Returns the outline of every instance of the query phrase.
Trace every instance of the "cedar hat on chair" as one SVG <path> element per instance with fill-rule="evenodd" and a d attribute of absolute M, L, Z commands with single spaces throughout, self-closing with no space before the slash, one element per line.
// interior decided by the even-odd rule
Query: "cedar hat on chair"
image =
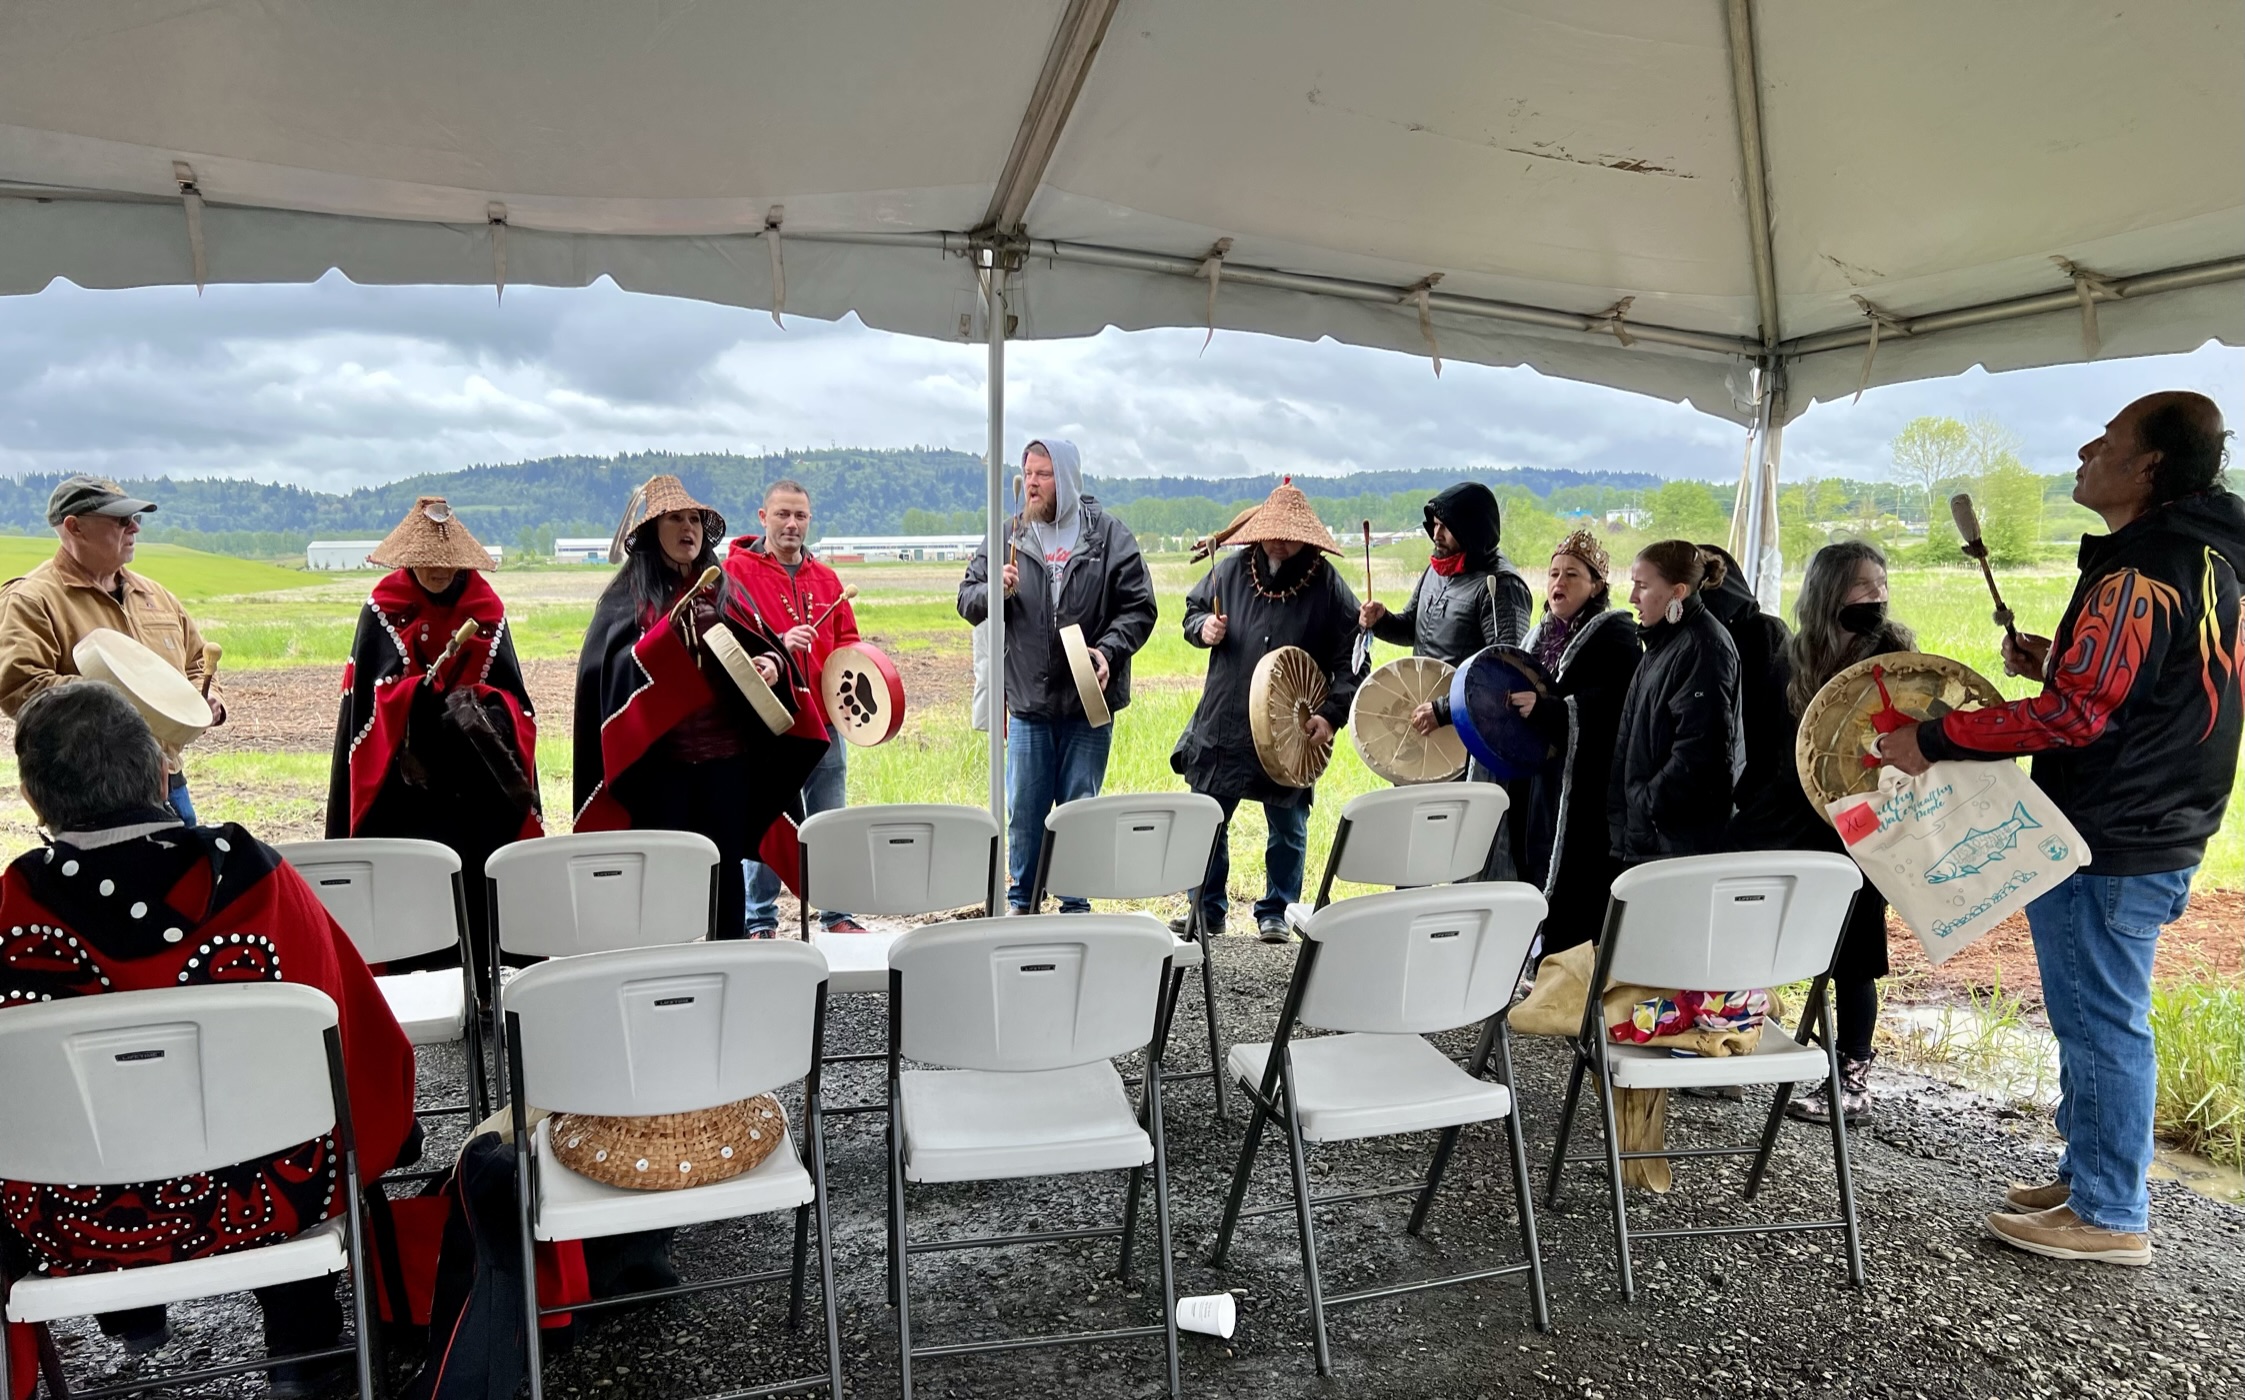
<path fill-rule="evenodd" d="M 632 492 L 610 549 L 608 562 L 620 565 L 626 548 L 634 548 L 638 532 L 651 521 L 674 511 L 695 510 L 704 514 L 704 539 L 711 541 L 722 540 L 726 530 L 725 519 L 719 511 L 694 499 L 676 475 L 658 474 Z"/>
<path fill-rule="evenodd" d="M 444 497 L 423 496 L 380 544 L 366 556 L 368 562 L 387 568 L 490 571 L 494 566 L 491 557 L 452 511 Z"/>
<path fill-rule="evenodd" d="M 1318 518 L 1303 492 L 1291 485 L 1291 478 L 1287 476 L 1266 500 L 1225 531 L 1221 543 L 1243 545 L 1276 541 L 1291 541 L 1337 555 L 1343 552 L 1334 537 Z"/>

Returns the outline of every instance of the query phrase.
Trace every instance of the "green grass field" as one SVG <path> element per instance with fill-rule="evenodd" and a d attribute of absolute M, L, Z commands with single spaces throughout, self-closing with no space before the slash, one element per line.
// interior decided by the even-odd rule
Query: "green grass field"
<path fill-rule="evenodd" d="M 200 552 L 175 545 L 140 543 L 132 568 L 163 585 L 185 601 L 303 588 L 324 582 L 321 576 L 252 561 Z M 52 536 L 0 536 L 0 579 L 15 578 L 55 555 L 56 544 Z"/>

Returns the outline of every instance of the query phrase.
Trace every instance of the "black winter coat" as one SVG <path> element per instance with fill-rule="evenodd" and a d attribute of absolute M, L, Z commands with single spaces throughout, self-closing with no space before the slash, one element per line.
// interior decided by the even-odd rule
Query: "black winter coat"
<path fill-rule="evenodd" d="M 1491 645 L 1520 646 L 1529 632 L 1533 598 L 1527 585 L 1500 553 L 1496 570 L 1468 566 L 1456 575 L 1444 576 L 1429 567 L 1421 576 L 1405 609 L 1387 614 L 1371 629 L 1379 640 L 1395 645 L 1409 645 L 1414 655 L 1431 657 L 1455 665 Z"/>
<path fill-rule="evenodd" d="M 1696 594 L 1684 599 L 1682 619 L 1642 631 L 1645 654 L 1624 701 L 1607 802 L 1609 836 L 1615 858 L 1627 864 L 1724 850 L 1742 758 L 1739 725 L 1739 663 L 1731 637 Z"/>
<path fill-rule="evenodd" d="M 1545 926 L 1545 954 L 1594 938 L 1599 930 L 1613 875 L 1606 806 L 1623 704 L 1643 655 L 1634 618 L 1625 611 L 1607 608 L 1583 618 L 1561 654 L 1555 673 L 1556 701 L 1538 703 L 1528 721 L 1552 746 L 1552 755 L 1530 781 L 1526 829 L 1526 876 L 1544 889 L 1549 910 Z M 1551 624 L 1548 614 L 1529 645 Z"/>
<path fill-rule="evenodd" d="M 1785 694 L 1789 671 L 1783 659 L 1790 634 L 1783 620 L 1762 610 L 1758 600 L 1734 567 L 1720 587 L 1703 595 L 1708 608 L 1729 632 L 1739 659 L 1739 715 L 1745 739 L 1744 770 L 1737 782 L 1736 805 L 1742 809 L 1767 801 L 1782 801 L 1787 792 L 1799 789 L 1792 737 L 1796 723 Z"/>
<path fill-rule="evenodd" d="M 1250 579 L 1249 553 L 1260 553 L 1260 546 L 1250 546 L 1224 558 L 1188 592 L 1183 630 L 1189 644 L 1206 648 L 1199 632 L 1219 599 L 1227 619 L 1227 635 L 1210 652 L 1208 676 L 1193 717 L 1174 749 L 1170 765 L 1196 791 L 1222 798 L 1246 798 L 1278 806 L 1309 805 L 1313 790 L 1285 787 L 1268 778 L 1255 751 L 1248 709 L 1249 689 L 1255 667 L 1268 652 L 1297 645 L 1314 657 L 1327 677 L 1328 698 L 1319 711 L 1338 733 L 1346 723 L 1360 677 L 1351 669 L 1359 603 L 1330 561 L 1321 559 L 1300 593 L 1280 601 L 1260 596 Z"/>
<path fill-rule="evenodd" d="M 1080 624 L 1087 644 L 1105 653 L 1110 675 L 1103 693 L 1110 710 L 1119 712 L 1130 704 L 1131 658 L 1147 641 L 1158 618 L 1152 582 L 1134 536 L 1122 521 L 1106 513 L 1092 497 L 1079 501 L 1081 528 L 1078 547 L 1063 569 L 1055 606 L 1053 581 L 1032 550 L 1024 552 L 1015 593 L 1006 600 L 1006 708 L 1009 714 L 1046 721 L 1084 718 L 1084 710 L 1057 631 L 1068 624 Z M 969 623 L 980 624 L 988 617 L 989 572 L 986 547 L 976 551 L 958 590 L 957 611 Z"/>

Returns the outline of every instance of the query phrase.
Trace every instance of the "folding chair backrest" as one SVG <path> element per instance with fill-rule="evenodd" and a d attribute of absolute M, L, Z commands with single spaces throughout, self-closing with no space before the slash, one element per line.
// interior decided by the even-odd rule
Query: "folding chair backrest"
<path fill-rule="evenodd" d="M 814 948 L 795 940 L 744 940 L 605 952 L 552 960 L 524 970 L 505 988 L 505 1010 L 521 1027 L 509 1050 L 522 1069 L 525 1101 L 555 1111 L 637 1116 L 689 1111 L 737 1101 L 804 1078 L 811 1068 L 818 989 L 828 976 L 825 958 Z"/>
<path fill-rule="evenodd" d="M 486 877 L 497 885 L 497 938 L 504 952 L 549 957 L 694 941 L 710 931 L 717 848 L 708 838 L 692 833 L 658 829 L 548 836 L 507 844 L 486 861 Z"/>
<path fill-rule="evenodd" d="M 381 964 L 457 946 L 460 916 L 454 897 L 454 878 L 462 869 L 458 854 L 436 842 L 399 838 L 357 838 L 287 843 L 274 848 L 303 877 L 367 963 Z"/>
<path fill-rule="evenodd" d="M 1146 1047 L 1152 1038 L 1164 966 L 1176 943 L 1164 926 L 1141 915 L 1049 915 L 978 919 L 923 926 L 904 934 L 889 951 L 892 975 L 901 977 L 902 1054 L 911 1059 L 944 1067 L 998 1071 L 1047 1070 L 1088 1063 Z"/>
<path fill-rule="evenodd" d="M 1298 1016 L 1304 1024 L 1327 1030 L 1395 1034 L 1429 1034 L 1482 1021 L 1509 1004 L 1547 905 L 1535 887 L 1520 882 L 1472 882 L 1373 894 L 1339 901 L 1312 915 L 1302 934 L 1318 947 Z"/>
<path fill-rule="evenodd" d="M 1143 899 L 1177 894 L 1200 885 L 1205 877 L 1215 835 L 1223 820 L 1221 805 L 1212 797 L 1196 793 L 1118 794 L 1076 800 L 1058 805 L 1045 819 L 1049 857 L 1045 883 L 1048 893 L 1092 899 Z"/>
<path fill-rule="evenodd" d="M 811 815 L 799 828 L 802 877 L 808 901 L 821 907 L 877 915 L 918 915 L 986 905 L 990 897 L 999 830 L 989 810 L 980 807 L 934 804 L 894 804 L 836 809 Z"/>
<path fill-rule="evenodd" d="M 159 1181 L 264 1157 L 323 1135 L 336 1125 L 334 1092 L 322 1033 L 337 1025 L 337 1007 L 321 990 L 294 983 L 251 983 L 105 993 L 0 1012 L 0 1179 L 53 1184 L 120 1184 Z"/>
<path fill-rule="evenodd" d="M 1850 857 L 1828 852 L 1753 852 L 1667 859 L 1636 866 L 1615 879 L 1611 898 L 1621 906 L 1619 924 L 1608 936 L 1614 939 L 1610 977 L 1617 981 L 1659 987 L 1716 990 L 1768 987 L 1815 976 L 1829 969 L 1862 875 Z"/>
<path fill-rule="evenodd" d="M 1503 788 L 1491 783 L 1453 782 L 1394 787 L 1362 794 L 1346 803 L 1340 817 L 1347 836 L 1340 850 L 1336 878 L 1350 882 L 1397 887 L 1416 887 L 1472 879 L 1482 871 L 1509 800 Z"/>

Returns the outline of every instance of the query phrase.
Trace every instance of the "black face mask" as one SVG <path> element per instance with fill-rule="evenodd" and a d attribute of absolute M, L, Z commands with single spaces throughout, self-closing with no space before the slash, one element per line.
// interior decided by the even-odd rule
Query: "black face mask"
<path fill-rule="evenodd" d="M 1873 636 L 1884 628 L 1887 618 L 1887 604 L 1881 601 L 1846 604 L 1837 613 L 1837 621 L 1840 627 L 1852 634 L 1865 637 Z"/>

